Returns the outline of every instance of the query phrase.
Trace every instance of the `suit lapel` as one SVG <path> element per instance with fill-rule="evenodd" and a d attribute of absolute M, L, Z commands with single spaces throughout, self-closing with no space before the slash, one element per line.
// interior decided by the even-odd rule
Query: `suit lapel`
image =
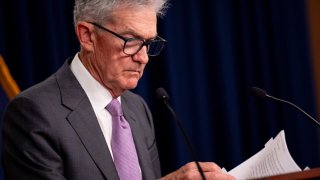
<path fill-rule="evenodd" d="M 81 86 L 76 79 L 70 69 L 68 63 L 65 63 L 63 67 L 58 71 L 57 76 L 57 81 L 59 85 L 61 93 L 62 99 L 62 103 L 69 108 L 70 108 L 71 112 L 67 118 L 69 122 L 78 135 L 81 141 L 96 164 L 97 166 L 107 179 L 119 179 L 110 153 L 97 119 L 95 115 L 92 107 L 89 100 Z"/>
<path fill-rule="evenodd" d="M 87 100 L 83 100 L 79 105 L 77 109 L 76 109 L 68 116 L 68 120 L 72 126 L 79 136 L 83 144 L 94 161 L 99 168 L 103 173 L 107 179 L 119 179 L 108 148 L 106 143 L 102 132 L 91 107 L 92 106 L 88 107 Z"/>

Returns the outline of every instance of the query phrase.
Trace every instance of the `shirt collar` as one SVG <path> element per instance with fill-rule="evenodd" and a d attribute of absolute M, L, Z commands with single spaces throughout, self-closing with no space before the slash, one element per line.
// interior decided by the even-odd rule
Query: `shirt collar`
<path fill-rule="evenodd" d="M 74 57 L 74 58 L 71 64 L 71 69 L 77 79 L 87 95 L 93 108 L 95 112 L 98 112 L 105 108 L 109 102 L 113 99 L 111 93 L 95 79 L 93 77 L 84 66 L 80 60 L 79 58 L 79 54 L 77 53 Z M 119 102 L 120 101 L 120 97 L 118 97 Z"/>

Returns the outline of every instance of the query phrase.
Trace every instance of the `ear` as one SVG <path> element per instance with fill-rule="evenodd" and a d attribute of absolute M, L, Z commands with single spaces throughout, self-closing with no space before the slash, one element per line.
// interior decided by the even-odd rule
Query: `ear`
<path fill-rule="evenodd" d="M 82 48 L 83 48 L 87 51 L 93 52 L 94 48 L 93 44 L 94 46 L 93 39 L 94 41 L 94 36 L 93 31 L 94 33 L 94 29 L 93 25 L 87 22 L 81 21 L 79 21 L 76 26 L 75 28 L 76 34 L 80 43 Z"/>

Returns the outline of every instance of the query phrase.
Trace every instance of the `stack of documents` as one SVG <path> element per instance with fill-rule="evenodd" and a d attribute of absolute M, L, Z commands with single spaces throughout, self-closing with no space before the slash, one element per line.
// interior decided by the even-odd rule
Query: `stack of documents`
<path fill-rule="evenodd" d="M 274 139 L 272 138 L 266 143 L 264 148 L 253 156 L 248 159 L 227 173 L 232 175 L 238 179 L 252 179 L 282 174 L 292 172 L 302 171 L 293 159 L 290 154 L 287 147 L 284 130 L 282 130 Z"/>

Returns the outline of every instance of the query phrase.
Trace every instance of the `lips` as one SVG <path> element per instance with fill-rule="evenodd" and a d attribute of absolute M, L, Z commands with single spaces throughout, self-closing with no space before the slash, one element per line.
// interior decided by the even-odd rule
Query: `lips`
<path fill-rule="evenodd" d="M 141 72 L 140 69 L 129 69 L 125 71 L 128 71 L 132 72 L 136 72 L 140 73 Z"/>
<path fill-rule="evenodd" d="M 125 71 L 131 72 L 135 72 L 140 73 L 140 71 L 138 70 L 127 70 Z"/>
<path fill-rule="evenodd" d="M 131 75 L 135 75 L 134 74 L 139 76 L 140 78 L 141 71 L 139 70 L 126 70 L 126 72 L 130 73 Z"/>

